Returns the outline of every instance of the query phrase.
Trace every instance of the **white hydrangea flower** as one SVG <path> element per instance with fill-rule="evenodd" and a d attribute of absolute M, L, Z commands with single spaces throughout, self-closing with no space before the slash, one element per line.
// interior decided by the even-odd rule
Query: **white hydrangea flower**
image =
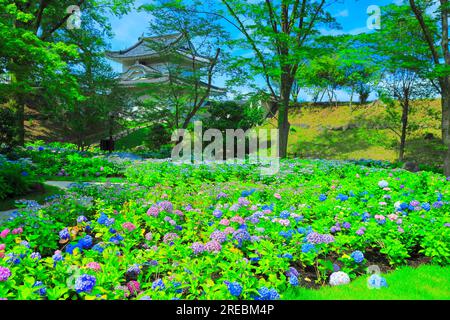
<path fill-rule="evenodd" d="M 343 285 L 348 284 L 350 281 L 350 277 L 345 272 L 339 271 L 337 272 L 333 272 L 330 276 L 329 284 L 332 286 Z"/>
<path fill-rule="evenodd" d="M 378 185 L 380 188 L 385 188 L 389 186 L 389 183 L 387 181 L 383 180 L 379 182 Z"/>

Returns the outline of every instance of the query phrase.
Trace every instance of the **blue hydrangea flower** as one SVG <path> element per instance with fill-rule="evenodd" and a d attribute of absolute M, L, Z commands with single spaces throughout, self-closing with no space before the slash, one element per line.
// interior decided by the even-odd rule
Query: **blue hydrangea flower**
<path fill-rule="evenodd" d="M 368 212 L 364 212 L 362 215 L 362 221 L 366 222 L 370 217 L 370 214 Z"/>
<path fill-rule="evenodd" d="M 38 289 L 35 291 L 33 292 L 39 294 L 41 296 L 45 296 L 47 292 L 47 290 L 43 283 L 40 281 L 36 281 L 33 285 L 33 287 L 37 287 Z"/>
<path fill-rule="evenodd" d="M 293 258 L 292 254 L 288 253 L 286 253 L 282 255 L 282 258 L 290 259 L 294 259 Z"/>
<path fill-rule="evenodd" d="M 100 244 L 97 244 L 93 246 L 92 249 L 93 250 L 98 252 L 99 253 L 103 253 L 104 249 Z"/>
<path fill-rule="evenodd" d="M 67 228 L 63 229 L 63 230 L 59 232 L 59 236 L 61 240 L 65 240 L 70 239 L 70 234 Z"/>
<path fill-rule="evenodd" d="M 68 244 L 66 247 L 66 252 L 69 254 L 73 254 L 74 250 L 78 248 L 81 253 L 83 251 L 83 247 L 82 246 L 79 242 L 75 244 Z"/>
<path fill-rule="evenodd" d="M 348 200 L 350 198 L 346 195 L 340 194 L 336 197 L 336 199 L 342 201 L 340 202 L 344 202 Z"/>
<path fill-rule="evenodd" d="M 299 281 L 297 277 L 295 275 L 291 274 L 291 276 L 289 278 L 289 283 L 293 286 L 297 286 L 299 285 Z"/>
<path fill-rule="evenodd" d="M 182 293 L 183 291 L 184 290 L 181 288 L 179 288 L 183 285 L 179 282 L 173 282 L 173 286 L 175 289 L 175 293 Z"/>
<path fill-rule="evenodd" d="M 262 287 L 262 288 L 258 290 L 258 292 L 259 296 L 255 297 L 255 300 L 276 300 L 280 298 L 280 296 L 276 290 L 272 288 L 270 289 L 269 289 L 266 287 Z"/>
<path fill-rule="evenodd" d="M 118 234 L 114 236 L 109 239 L 109 241 L 115 244 L 119 244 L 121 240 L 122 241 L 124 238 L 120 235 Z"/>
<path fill-rule="evenodd" d="M 163 281 L 161 280 L 163 279 L 159 279 L 155 280 L 152 284 L 152 289 L 155 290 L 163 290 L 165 289 L 165 285 Z"/>
<path fill-rule="evenodd" d="M 250 241 L 251 239 L 251 237 L 248 231 L 244 228 L 240 228 L 234 232 L 233 233 L 233 239 L 238 241 L 238 246 L 241 246 L 244 241 Z"/>
<path fill-rule="evenodd" d="M 422 209 L 424 209 L 426 211 L 430 211 L 431 207 L 432 206 L 428 203 L 424 203 L 421 205 Z"/>
<path fill-rule="evenodd" d="M 364 260 L 364 255 L 361 251 L 357 250 L 353 252 L 352 251 L 351 257 L 355 262 L 359 264 L 360 263 Z"/>
<path fill-rule="evenodd" d="M 247 191 L 242 191 L 241 196 L 242 197 L 247 197 L 254 193 L 256 190 L 257 189 L 252 188 L 251 190 Z"/>
<path fill-rule="evenodd" d="M 7 263 L 14 264 L 20 264 L 21 261 L 20 256 L 19 254 L 10 253 L 6 255 L 8 256 L 6 257 L 10 257 L 9 258 L 7 261 Z"/>
<path fill-rule="evenodd" d="M 243 290 L 241 285 L 237 282 L 233 282 L 225 281 L 224 283 L 226 284 L 229 291 L 231 295 L 238 297 L 241 295 L 242 291 Z"/>
<path fill-rule="evenodd" d="M 304 245 L 303 243 L 301 250 L 303 253 L 307 253 L 313 251 L 317 250 L 316 249 L 315 245 L 310 243 L 305 243 Z"/>
<path fill-rule="evenodd" d="M 280 218 L 285 219 L 289 218 L 290 216 L 290 212 L 286 210 L 284 212 L 283 210 L 280 214 Z"/>
<path fill-rule="evenodd" d="M 88 274 L 83 274 L 76 279 L 75 285 L 75 289 L 77 293 L 86 292 L 91 292 L 96 283 L 96 277 Z"/>
<path fill-rule="evenodd" d="M 327 196 L 325 194 L 321 194 L 320 196 L 319 194 L 319 201 L 323 202 L 323 201 L 327 200 Z"/>
<path fill-rule="evenodd" d="M 274 204 L 269 204 L 271 205 L 263 205 L 261 208 L 261 210 L 268 210 L 273 211 L 274 207 Z"/>
<path fill-rule="evenodd" d="M 434 207 L 432 208 L 438 209 L 442 207 L 443 206 L 443 202 L 441 201 L 436 201 L 438 202 L 434 202 L 432 206 Z"/>
<path fill-rule="evenodd" d="M 54 255 L 53 254 L 52 258 L 56 264 L 57 261 L 60 261 L 64 260 L 63 256 L 62 256 L 60 251 L 56 251 Z"/>
<path fill-rule="evenodd" d="M 80 239 L 79 244 L 80 244 L 82 248 L 87 249 L 91 248 L 93 244 L 93 239 L 90 235 L 86 235 L 84 238 Z"/>

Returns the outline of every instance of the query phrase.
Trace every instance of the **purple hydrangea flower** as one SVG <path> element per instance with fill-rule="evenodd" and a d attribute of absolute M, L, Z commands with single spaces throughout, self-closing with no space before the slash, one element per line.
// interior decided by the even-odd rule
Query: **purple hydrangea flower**
<path fill-rule="evenodd" d="M 216 218 L 221 218 L 223 214 L 223 212 L 221 210 L 217 209 L 213 211 L 213 216 Z"/>
<path fill-rule="evenodd" d="M 167 244 L 167 243 L 171 243 L 176 239 L 180 237 L 175 233 L 168 233 L 166 234 L 165 234 L 163 238 L 163 242 Z"/>
<path fill-rule="evenodd" d="M 0 266 L 0 282 L 4 282 L 8 280 L 11 275 L 11 272 L 9 268 L 3 267 Z"/>
<path fill-rule="evenodd" d="M 172 213 L 173 211 L 173 204 L 169 201 L 161 201 L 163 202 L 159 202 L 158 204 L 161 209 L 162 210 L 167 211 L 165 212 Z"/>
<path fill-rule="evenodd" d="M 222 248 L 221 244 L 217 241 L 215 240 L 214 240 L 207 242 L 205 245 L 205 249 L 206 251 L 215 253 L 220 252 Z"/>
<path fill-rule="evenodd" d="M 205 247 L 202 243 L 198 242 L 194 242 L 191 247 L 192 251 L 193 249 L 194 254 L 199 254 L 205 251 Z"/>
<path fill-rule="evenodd" d="M 41 254 L 38 252 L 33 252 L 30 254 L 30 258 L 34 260 L 40 260 L 41 258 Z"/>
<path fill-rule="evenodd" d="M 221 231 L 217 230 L 210 235 L 210 238 L 211 240 L 215 240 L 221 243 L 225 242 L 227 238 L 227 234 Z"/>

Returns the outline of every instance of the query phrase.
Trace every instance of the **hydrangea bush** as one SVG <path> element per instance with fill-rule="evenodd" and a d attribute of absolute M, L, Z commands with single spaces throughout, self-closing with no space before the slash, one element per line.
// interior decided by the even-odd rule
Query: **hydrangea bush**
<path fill-rule="evenodd" d="M 421 260 L 446 265 L 450 259 L 450 195 L 449 182 L 441 175 L 425 172 L 415 174 L 398 169 L 389 169 L 363 166 L 348 162 L 291 160 L 282 163 L 280 175 L 263 177 L 255 165 L 177 165 L 169 163 L 149 163 L 131 166 L 127 172 L 128 184 L 99 186 L 75 185 L 66 196 L 54 199 L 45 205 L 26 209 L 14 219 L 0 226 L 0 298 L 19 299 L 279 299 L 289 287 L 346 284 L 359 275 L 365 274 L 368 265 L 383 263 L 385 268 L 394 268 L 414 260 Z M 385 287 L 385 283 L 372 278 L 373 286 Z"/>

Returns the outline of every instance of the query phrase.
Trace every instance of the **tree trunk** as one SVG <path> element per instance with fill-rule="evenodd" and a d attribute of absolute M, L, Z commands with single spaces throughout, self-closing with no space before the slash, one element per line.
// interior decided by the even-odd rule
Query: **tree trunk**
<path fill-rule="evenodd" d="M 289 104 L 290 100 L 291 86 L 286 76 L 282 77 L 281 86 L 281 104 L 279 108 L 278 115 L 279 143 L 278 141 L 279 154 L 280 158 L 287 158 L 287 152 L 288 140 L 290 125 L 288 119 Z"/>
<path fill-rule="evenodd" d="M 444 173 L 447 177 L 450 176 L 450 90 L 449 85 L 450 79 L 448 78 L 444 80 L 445 85 L 442 89 L 442 102 L 441 100 L 442 108 L 442 140 L 445 147 L 444 160 Z"/>
<path fill-rule="evenodd" d="M 409 101 L 407 100 L 402 103 L 402 119 L 401 117 L 402 127 L 400 141 L 399 157 L 399 161 L 403 162 L 404 158 L 404 154 L 406 142 L 407 128 L 408 124 L 409 106 Z"/>

